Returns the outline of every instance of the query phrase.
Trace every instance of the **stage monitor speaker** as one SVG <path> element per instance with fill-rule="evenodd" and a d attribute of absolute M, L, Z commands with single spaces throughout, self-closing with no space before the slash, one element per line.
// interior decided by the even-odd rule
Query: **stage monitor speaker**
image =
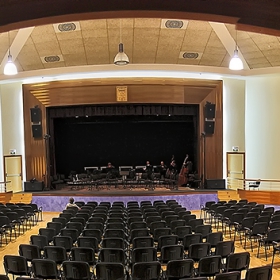
<path fill-rule="evenodd" d="M 214 119 L 215 117 L 215 104 L 207 103 L 205 106 L 205 118 L 208 119 Z"/>
<path fill-rule="evenodd" d="M 205 121 L 204 130 L 205 133 L 209 135 L 210 134 L 214 134 L 215 124 L 215 122 L 213 121 Z"/>
<path fill-rule="evenodd" d="M 226 184 L 225 183 L 225 179 L 206 179 L 206 189 L 225 189 Z"/>
<path fill-rule="evenodd" d="M 42 138 L 42 125 L 40 124 L 33 124 L 32 127 L 32 132 L 33 138 Z"/>
<path fill-rule="evenodd" d="M 34 123 L 40 123 L 42 120 L 42 113 L 40 108 L 36 107 L 35 108 L 31 108 L 30 110 L 31 114 L 31 122 Z"/>
<path fill-rule="evenodd" d="M 44 182 L 41 182 L 38 181 L 34 182 L 24 182 L 24 191 L 27 192 L 43 191 L 44 187 Z"/>

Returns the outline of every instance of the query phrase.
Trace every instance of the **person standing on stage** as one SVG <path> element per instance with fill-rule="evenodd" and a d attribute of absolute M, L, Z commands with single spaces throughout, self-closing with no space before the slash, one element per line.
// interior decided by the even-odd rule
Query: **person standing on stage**
<path fill-rule="evenodd" d="M 174 159 L 173 159 L 170 164 L 166 173 L 168 178 L 172 179 L 176 179 L 177 171 L 178 173 L 177 169 L 177 165 Z"/>
<path fill-rule="evenodd" d="M 147 174 L 147 178 L 150 180 L 152 180 L 153 166 L 150 165 L 150 161 L 146 161 L 146 166 L 143 168 L 146 174 Z"/>
<path fill-rule="evenodd" d="M 159 166 L 158 167 L 160 174 L 161 178 L 164 178 L 166 174 L 167 170 L 167 167 L 164 163 L 164 161 L 161 161 Z"/>

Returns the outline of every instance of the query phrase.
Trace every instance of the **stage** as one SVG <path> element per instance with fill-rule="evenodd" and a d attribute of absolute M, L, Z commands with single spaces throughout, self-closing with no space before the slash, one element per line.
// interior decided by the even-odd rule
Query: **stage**
<path fill-rule="evenodd" d="M 148 200 L 152 202 L 156 200 L 163 200 L 176 199 L 181 205 L 189 210 L 196 210 L 200 209 L 200 206 L 205 204 L 206 201 L 218 201 L 218 190 L 192 189 L 185 187 L 178 187 L 178 189 L 155 188 L 154 190 L 142 188 L 120 189 L 114 189 L 114 188 L 98 190 L 79 189 L 77 190 L 69 188 L 58 190 L 51 190 L 39 192 L 32 192 L 32 202 L 42 207 L 44 211 L 62 211 L 67 203 L 70 197 L 73 197 L 77 201 L 94 201 L 98 202 L 104 201 L 108 201 L 112 202 L 117 201 L 122 201 L 126 203 L 129 201 L 146 201 Z"/>

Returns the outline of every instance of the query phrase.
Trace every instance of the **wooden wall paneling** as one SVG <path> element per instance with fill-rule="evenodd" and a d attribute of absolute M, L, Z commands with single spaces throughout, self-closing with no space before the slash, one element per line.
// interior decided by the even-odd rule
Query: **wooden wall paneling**
<path fill-rule="evenodd" d="M 215 125 L 214 135 L 205 135 L 205 174 L 204 179 L 216 179 L 223 178 L 223 117 L 223 113 L 222 90 L 222 81 L 221 84 L 211 91 L 201 103 L 200 106 L 200 121 L 201 133 L 204 132 L 204 124 L 205 120 L 204 113 L 204 107 L 206 102 L 210 102 L 216 104 Z M 203 155 L 201 155 L 200 159 L 203 159 Z"/>
<path fill-rule="evenodd" d="M 37 104 L 42 111 L 42 126 L 43 136 L 46 132 L 46 113 L 45 108 L 42 103 L 37 100 L 29 91 L 24 85 L 23 88 L 23 94 L 24 128 L 25 142 L 26 176 L 27 180 L 30 180 L 31 178 L 35 178 L 40 181 L 42 181 L 45 179 L 46 169 L 45 144 L 43 137 L 39 139 L 34 139 L 32 135 L 32 125 L 30 115 L 30 108 L 34 108 Z"/>
<path fill-rule="evenodd" d="M 254 201 L 258 203 L 258 204 L 275 205 L 280 205 L 280 192 L 271 191 L 267 191 L 249 190 L 238 190 L 239 195 L 241 199 L 246 199 L 249 201 Z"/>

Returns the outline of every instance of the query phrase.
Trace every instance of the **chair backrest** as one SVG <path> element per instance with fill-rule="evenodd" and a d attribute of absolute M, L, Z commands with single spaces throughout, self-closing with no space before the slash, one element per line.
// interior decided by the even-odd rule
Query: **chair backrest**
<path fill-rule="evenodd" d="M 30 261 L 35 258 L 41 258 L 40 248 L 36 245 L 28 244 L 20 244 L 19 247 L 19 255 L 25 257 L 27 261 Z"/>
<path fill-rule="evenodd" d="M 156 248 L 152 247 L 145 247 L 143 248 L 136 248 L 132 250 L 132 254 L 131 263 L 133 264 L 139 262 L 147 262 L 156 261 L 157 259 L 157 255 Z"/>
<path fill-rule="evenodd" d="M 157 261 L 153 261 L 155 262 L 149 262 L 135 263 L 132 267 L 131 279 L 134 280 L 146 280 L 159 279 L 161 270 L 161 264 Z"/>
<path fill-rule="evenodd" d="M 175 229 L 174 234 L 177 235 L 180 241 L 183 240 L 184 236 L 188 234 L 191 234 L 192 232 L 192 228 L 190 226 L 186 226 L 187 225 L 183 226 L 177 226 Z"/>
<path fill-rule="evenodd" d="M 58 235 L 60 236 L 54 236 L 54 245 L 57 246 L 64 247 L 66 251 L 66 252 L 70 252 L 70 251 L 73 246 L 73 241 L 71 237 L 69 236 L 62 236 Z"/>
<path fill-rule="evenodd" d="M 53 223 L 54 222 L 58 222 L 62 224 L 62 227 L 66 227 L 65 226 L 67 222 L 67 219 L 63 217 L 56 217 L 52 218 Z"/>
<path fill-rule="evenodd" d="M 223 241 L 217 242 L 215 249 L 215 255 L 219 255 L 223 258 L 225 258 L 231 254 L 234 253 L 235 248 L 234 245 L 234 241 L 228 240 L 227 241 Z"/>
<path fill-rule="evenodd" d="M 265 266 L 250 268 L 246 273 L 246 275 L 245 280 L 271 280 L 272 278 L 272 266 L 268 265 L 269 266 Z"/>
<path fill-rule="evenodd" d="M 124 265 L 119 263 L 111 263 L 103 262 L 101 263 L 97 263 L 96 266 L 96 275 L 97 279 L 116 280 L 125 280 L 125 272 Z"/>
<path fill-rule="evenodd" d="M 94 237 L 97 238 L 98 242 L 100 242 L 102 237 L 102 233 L 101 230 L 97 229 L 84 229 L 82 233 L 82 236 Z"/>
<path fill-rule="evenodd" d="M 47 228 L 51 228 L 55 229 L 55 233 L 56 235 L 59 234 L 60 231 L 63 227 L 61 223 L 59 222 L 48 222 L 47 224 Z"/>
<path fill-rule="evenodd" d="M 206 238 L 207 235 L 212 232 L 212 226 L 210 225 L 206 225 L 200 224 L 202 225 L 197 225 L 195 228 L 195 233 L 200 233 L 202 234 L 202 238 Z"/>
<path fill-rule="evenodd" d="M 154 245 L 154 239 L 150 236 L 144 236 L 142 237 L 135 237 L 132 242 L 132 248 L 151 247 L 155 246 Z"/>
<path fill-rule="evenodd" d="M 206 242 L 210 243 L 211 247 L 216 247 L 217 243 L 221 241 L 223 241 L 223 232 L 212 232 L 214 233 L 210 233 L 206 235 Z"/>
<path fill-rule="evenodd" d="M 198 267 L 198 276 L 206 276 L 211 277 L 221 272 L 221 256 L 213 255 L 215 256 L 210 256 L 204 257 L 199 260 Z"/>
<path fill-rule="evenodd" d="M 90 265 L 96 264 L 95 263 L 96 261 L 95 256 L 95 252 L 93 248 L 83 247 L 73 247 L 71 250 L 71 254 L 73 262 L 74 261 L 81 261 L 86 262 Z"/>
<path fill-rule="evenodd" d="M 43 235 L 32 235 L 31 234 L 30 239 L 31 244 L 36 245 L 38 246 L 40 250 L 43 250 L 44 247 L 48 245 L 48 240 L 47 236 Z"/>
<path fill-rule="evenodd" d="M 184 236 L 183 241 L 183 245 L 185 250 L 188 250 L 191 244 L 201 243 L 202 241 L 202 235 L 200 234 L 188 234 Z"/>
<path fill-rule="evenodd" d="M 176 245 L 178 244 L 178 240 L 179 240 L 178 236 L 174 235 L 162 235 L 164 236 L 160 236 L 158 240 L 158 245 L 157 247 L 159 251 L 160 251 L 163 246 L 172 245 Z"/>
<path fill-rule="evenodd" d="M 161 249 L 161 254 L 160 259 L 162 263 L 166 263 L 171 260 L 181 260 L 183 259 L 184 251 L 184 247 L 181 245 L 166 245 L 168 246 L 163 246 Z"/>
<path fill-rule="evenodd" d="M 66 250 L 64 247 L 60 246 L 56 246 L 52 245 L 53 246 L 45 246 L 44 248 L 44 252 L 45 258 L 53 260 L 58 264 L 62 264 L 62 262 L 67 260 L 67 255 Z"/>
<path fill-rule="evenodd" d="M 33 259 L 32 262 L 32 269 L 34 276 L 42 279 L 59 279 L 59 274 L 57 269 L 57 265 L 55 261 L 50 259 Z"/>
<path fill-rule="evenodd" d="M 194 260 L 194 261 L 198 261 L 202 258 L 208 256 L 210 253 L 210 249 L 211 247 L 209 243 L 194 243 L 196 244 L 191 244 L 189 247 L 188 253 L 188 257 Z"/>
<path fill-rule="evenodd" d="M 90 280 L 91 278 L 90 266 L 89 265 L 87 262 L 77 261 L 64 261 L 62 265 L 65 278 L 67 280 L 71 279 L 72 280 Z"/>
<path fill-rule="evenodd" d="M 97 238 L 96 237 L 86 236 L 79 236 L 77 240 L 78 247 L 84 247 L 93 248 L 97 253 L 99 250 L 99 242 Z"/>
<path fill-rule="evenodd" d="M 186 277 L 191 277 L 189 276 L 193 275 L 194 269 L 194 261 L 190 259 L 186 259 L 184 260 L 172 260 L 167 263 L 166 271 L 165 275 L 166 274 L 167 279 L 178 279 Z"/>
<path fill-rule="evenodd" d="M 19 275 L 23 276 L 24 275 L 29 276 L 30 273 L 28 267 L 26 258 L 22 256 L 10 255 L 4 255 L 4 266 L 6 273 L 6 274 Z"/>
<path fill-rule="evenodd" d="M 125 242 L 123 238 L 103 238 L 102 241 L 102 247 L 105 248 L 116 248 L 125 249 Z"/>
<path fill-rule="evenodd" d="M 238 271 L 234 271 L 225 273 L 217 274 L 216 275 L 215 280 L 241 280 L 241 273 Z"/>
<path fill-rule="evenodd" d="M 198 225 L 203 225 L 203 221 L 204 223 L 203 219 L 191 219 L 193 220 L 189 220 L 188 225 L 190 225 L 192 229 L 192 231 L 196 231 L 195 230 Z"/>
<path fill-rule="evenodd" d="M 131 242 L 132 242 L 134 238 L 138 237 L 149 236 L 150 233 L 149 229 L 145 228 L 146 229 L 135 229 L 131 230 L 130 234 L 130 238 Z"/>
<path fill-rule="evenodd" d="M 240 271 L 248 269 L 250 262 L 250 253 L 248 252 L 241 252 L 239 253 L 230 254 L 226 260 L 226 264 L 225 268 L 226 272 L 235 271 Z"/>
<path fill-rule="evenodd" d="M 39 234 L 42 235 L 46 236 L 48 241 L 49 242 L 53 241 L 53 238 L 56 234 L 56 230 L 52 228 L 40 228 L 39 230 Z"/>
<path fill-rule="evenodd" d="M 73 242 L 76 242 L 79 235 L 79 233 L 77 229 L 63 228 L 62 230 L 61 228 L 60 235 L 63 236 L 70 236 L 72 238 Z"/>
<path fill-rule="evenodd" d="M 125 255 L 125 251 L 123 249 L 115 248 L 102 248 L 100 251 L 99 256 L 99 260 L 102 262 L 115 262 L 125 264 L 126 259 Z"/>

